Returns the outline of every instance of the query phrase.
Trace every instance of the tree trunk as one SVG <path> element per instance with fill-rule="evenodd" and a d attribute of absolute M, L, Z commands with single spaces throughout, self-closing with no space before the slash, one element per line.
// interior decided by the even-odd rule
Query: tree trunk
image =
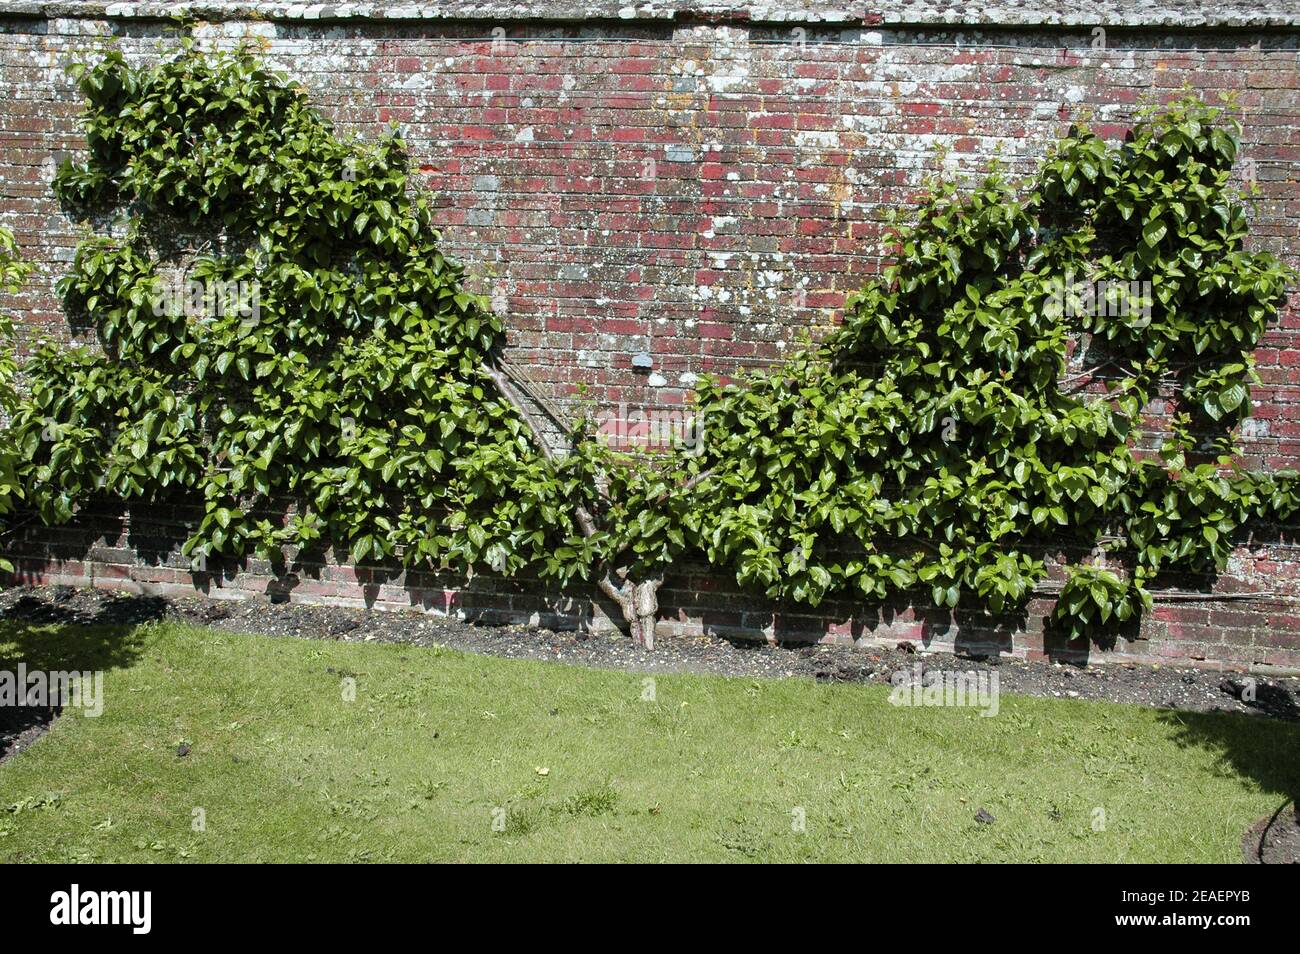
<path fill-rule="evenodd" d="M 598 581 L 599 588 L 619 606 L 634 642 L 648 649 L 654 649 L 654 636 L 658 613 L 657 592 L 663 581 L 661 576 L 639 582 L 628 579 L 626 571 L 613 572 L 606 570 Z M 482 368 L 504 398 L 520 415 L 539 450 L 548 461 L 555 462 L 555 453 L 547 442 L 544 432 L 531 411 L 524 403 L 501 370 L 489 364 Z M 596 533 L 595 521 L 585 507 L 577 506 L 576 511 L 577 522 L 584 536 L 589 538 Z"/>
<path fill-rule="evenodd" d="M 619 606 L 635 643 L 647 649 L 653 649 L 658 608 L 657 592 L 663 581 L 662 576 L 638 582 L 626 578 L 616 584 L 612 574 L 606 573 L 599 581 L 600 589 Z"/>

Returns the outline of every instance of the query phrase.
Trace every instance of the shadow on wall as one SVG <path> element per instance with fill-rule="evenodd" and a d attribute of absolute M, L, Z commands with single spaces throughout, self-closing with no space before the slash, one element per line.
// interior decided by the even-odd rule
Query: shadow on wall
<path fill-rule="evenodd" d="M 566 593 L 535 580 L 506 578 L 480 572 L 470 576 L 447 570 L 406 569 L 397 562 L 363 566 L 333 564 L 326 549 L 304 550 L 276 560 L 251 557 L 208 559 L 197 570 L 180 551 L 194 524 L 194 507 L 142 504 L 104 503 L 81 513 L 73 524 L 49 527 L 32 518 L 15 525 L 6 540 L 0 537 L 0 550 L 16 567 L 4 582 L 14 585 L 57 583 L 100 586 L 168 596 L 263 597 L 275 604 L 296 599 L 342 602 L 372 608 L 377 604 L 404 605 L 489 625 L 529 622 L 556 630 L 592 630 L 600 628 L 599 607 L 618 620 L 622 615 L 612 603 L 602 606 L 597 590 Z"/>
<path fill-rule="evenodd" d="M 727 593 L 708 603 L 696 599 L 679 606 L 663 600 L 670 618 L 675 611 L 680 619 L 697 618 L 704 634 L 734 640 L 770 639 L 779 645 L 796 646 L 813 644 L 830 635 L 846 641 L 868 639 L 915 643 L 927 649 L 948 650 L 977 657 L 1012 652 L 1017 638 L 1033 633 L 1035 603 L 1016 613 L 994 614 L 978 609 L 936 607 L 893 596 L 871 605 L 840 600 L 830 601 L 817 608 L 784 603 L 760 595 Z M 1059 649 L 1060 654 L 1086 660 L 1087 647 L 1070 644 Z"/>
<path fill-rule="evenodd" d="M 594 586 L 574 586 L 566 592 L 532 579 L 436 570 L 407 570 L 396 564 L 357 567 L 333 564 L 324 550 L 304 551 L 278 561 L 253 558 L 210 560 L 203 570 L 194 570 L 179 551 L 194 522 L 193 506 L 105 503 L 81 512 L 73 524 L 50 528 L 31 518 L 0 540 L 0 550 L 16 564 L 12 583 L 91 583 L 161 595 L 244 596 L 285 603 L 293 599 L 370 607 L 406 606 L 488 625 L 529 623 L 550 629 L 607 634 L 621 627 L 622 612 Z M 1130 623 L 1110 632 L 1108 641 L 1094 646 L 1085 639 L 1071 640 L 1051 623 L 1052 597 L 1036 597 L 1019 613 L 992 614 L 975 607 L 941 608 L 893 597 L 875 604 L 838 598 L 815 608 L 777 601 L 758 593 L 738 591 L 725 571 L 703 565 L 675 567 L 660 594 L 661 636 L 705 634 L 737 642 L 771 641 L 785 645 L 808 645 L 830 637 L 845 641 L 909 642 L 923 648 L 979 657 L 1027 649 L 1060 663 L 1085 664 L 1109 650 L 1118 649 L 1139 656 L 1154 656 L 1154 640 L 1176 641 L 1163 633 L 1168 620 L 1178 624 L 1179 604 L 1162 602 L 1160 588 L 1211 603 L 1233 601 L 1244 587 L 1256 591 L 1255 581 L 1235 577 L 1220 585 L 1213 573 L 1164 575 L 1157 581 L 1157 608 L 1140 625 Z M 1245 549 L 1296 540 L 1295 529 L 1270 527 L 1242 533 L 1236 542 Z M 1251 632 L 1267 632 L 1276 626 L 1270 612 L 1246 601 L 1229 606 Z M 1297 570 L 1285 566 L 1272 584 L 1288 592 Z M 1223 634 L 1205 625 L 1204 642 L 1219 642 Z"/>

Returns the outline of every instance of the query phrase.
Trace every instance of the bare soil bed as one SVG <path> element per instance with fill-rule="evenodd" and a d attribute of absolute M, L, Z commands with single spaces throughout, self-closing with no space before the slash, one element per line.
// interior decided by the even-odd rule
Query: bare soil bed
<path fill-rule="evenodd" d="M 1300 864 L 1300 813 L 1295 802 L 1283 806 L 1271 816 L 1264 817 L 1248 830 L 1243 841 L 1244 860 L 1248 864 Z"/>
<path fill-rule="evenodd" d="M 29 746 L 42 734 L 47 730 L 57 716 L 56 711 L 47 707 L 9 706 L 0 706 L 0 765 Z"/>
<path fill-rule="evenodd" d="M 121 595 L 103 591 L 65 587 L 18 587 L 0 591 L 0 619 L 17 622 L 95 625 L 130 625 L 163 619 L 267 636 L 444 646 L 479 654 L 651 673 L 705 673 L 744 678 L 809 678 L 824 681 L 889 684 L 892 674 L 922 665 L 926 671 L 997 670 L 1000 691 L 1028 695 L 1093 699 L 1197 712 L 1224 711 L 1300 720 L 1300 678 L 1250 677 L 1201 669 L 1129 664 L 1070 665 L 1005 658 L 976 658 L 924 652 L 907 642 L 889 649 L 821 645 L 784 646 L 728 641 L 710 637 L 663 640 L 652 652 L 637 647 L 628 639 L 511 625 L 483 625 L 416 612 L 383 612 L 263 600 L 237 601 Z M 0 724 L 0 754 L 32 726 Z"/>

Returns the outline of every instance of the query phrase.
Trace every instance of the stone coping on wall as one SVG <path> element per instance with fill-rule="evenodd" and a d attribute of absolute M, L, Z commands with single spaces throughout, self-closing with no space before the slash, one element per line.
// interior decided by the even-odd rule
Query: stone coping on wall
<path fill-rule="evenodd" d="M 754 23 L 905 27 L 1162 27 L 1182 29 L 1252 27 L 1300 27 L 1300 0 L 1235 0 L 1210 4 L 1197 0 L 1004 0 L 982 4 L 965 0 L 906 0 L 900 3 L 849 3 L 842 0 L 813 0 L 797 4 L 770 2 L 746 3 L 721 0 L 659 0 L 637 3 L 626 0 L 538 0 L 532 3 L 471 0 L 445 3 L 357 2 L 305 3 L 246 0 L 198 0 L 194 2 L 103 2 L 99 0 L 0 0 L 0 15 L 51 18 L 74 17 L 145 19 L 184 16 L 208 20 L 252 19 L 322 21 L 353 20 L 413 21 L 584 22 L 602 21 Z"/>

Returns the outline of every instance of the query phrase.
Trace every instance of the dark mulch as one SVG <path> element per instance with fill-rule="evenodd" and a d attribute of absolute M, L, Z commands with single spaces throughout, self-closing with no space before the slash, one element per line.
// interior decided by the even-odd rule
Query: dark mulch
<path fill-rule="evenodd" d="M 917 666 L 945 671 L 997 670 L 1000 691 L 1017 694 L 1101 700 L 1197 712 L 1222 711 L 1300 720 L 1300 679 L 1229 674 L 1202 669 L 1130 664 L 1073 665 L 992 657 L 967 657 L 924 652 L 908 643 L 887 649 L 821 645 L 785 646 L 727 641 L 711 637 L 662 640 L 653 651 L 637 648 L 627 637 L 601 636 L 514 625 L 484 625 L 417 612 L 390 612 L 256 600 L 241 601 L 125 595 L 65 587 L 24 587 L 0 591 L 0 619 L 40 623 L 133 625 L 154 620 L 166 620 L 269 636 L 441 646 L 487 655 L 652 673 L 704 673 L 744 678 L 804 677 L 829 682 L 888 684 L 893 674 Z"/>
<path fill-rule="evenodd" d="M 1244 860 L 1249 864 L 1300 864 L 1300 811 L 1295 803 L 1285 805 L 1272 815 L 1264 817 L 1248 830 L 1243 841 Z"/>
<path fill-rule="evenodd" d="M 47 730 L 57 716 L 57 711 L 46 706 L 34 707 L 24 706 L 18 707 L 0 706 L 0 765 L 28 747 Z"/>

